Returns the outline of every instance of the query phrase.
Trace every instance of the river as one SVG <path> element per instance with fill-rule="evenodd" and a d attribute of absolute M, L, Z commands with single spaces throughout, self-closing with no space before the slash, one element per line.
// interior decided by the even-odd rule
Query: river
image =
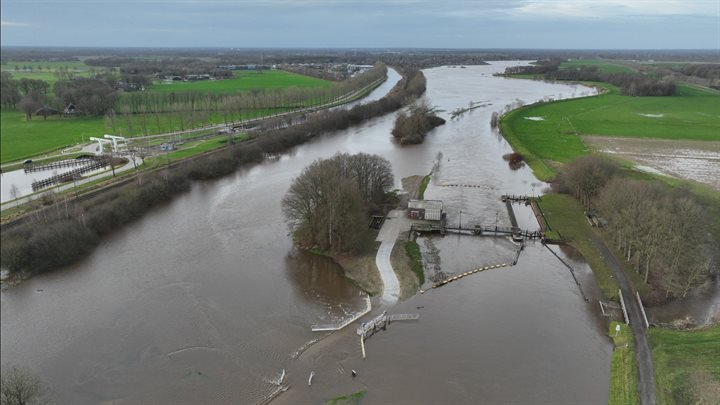
<path fill-rule="evenodd" d="M 359 292 L 331 262 L 295 251 L 281 215 L 280 200 L 294 177 L 311 161 L 339 152 L 379 154 L 391 160 L 398 187 L 402 177 L 428 173 L 439 151 L 444 155 L 425 197 L 444 200 L 451 222 L 462 212 L 463 221 L 509 224 L 500 194 L 540 193 L 544 187 L 527 167 L 511 171 L 501 157 L 511 150 L 503 138 L 489 127 L 490 114 L 517 99 L 527 103 L 542 99 L 577 96 L 590 90 L 579 86 L 507 79 L 491 76 L 514 62 L 496 62 L 488 66 L 426 69 L 428 103 L 441 109 L 448 123 L 431 132 L 423 145 L 401 147 L 390 140 L 394 113 L 309 142 L 276 159 L 242 170 L 220 180 L 195 184 L 191 191 L 110 236 L 85 261 L 2 292 L 2 367 L 17 364 L 39 373 L 57 403 L 87 404 L 106 403 L 259 403 L 276 388 L 271 382 L 286 368 L 291 388 L 274 400 L 278 403 L 318 403 L 327 398 L 367 388 L 366 403 L 607 403 L 611 346 L 595 300 L 599 295 L 587 264 L 558 249 L 576 270 L 591 303 L 584 302 L 568 270 L 541 245 L 530 243 L 521 255 L 517 266 L 484 272 L 401 303 L 390 312 L 418 312 L 421 320 L 396 323 L 367 341 L 368 359 L 362 360 L 353 327 L 315 343 L 323 334 L 312 334 L 310 324 L 334 321 L 364 304 Z M 441 266 L 445 272 L 462 272 L 481 265 L 513 260 L 516 246 L 504 239 L 450 236 L 432 241 L 439 250 Z M 451 121 L 449 112 L 472 101 L 488 104 Z M 380 97 L 399 79 L 390 70 L 390 79 L 370 96 Z M 518 209 L 520 226 L 534 227 L 528 210 Z M 442 187 L 449 182 L 478 185 L 473 188 Z M 317 372 L 312 388 L 306 385 L 310 370 Z M 360 375 L 352 380 L 349 369 L 356 369 Z"/>

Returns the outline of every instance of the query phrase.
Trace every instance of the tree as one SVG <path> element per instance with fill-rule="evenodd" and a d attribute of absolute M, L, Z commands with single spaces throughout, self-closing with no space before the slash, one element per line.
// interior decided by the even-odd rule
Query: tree
<path fill-rule="evenodd" d="M 16 204 L 16 207 L 19 206 L 19 202 L 17 200 L 19 196 L 19 189 L 16 184 L 11 184 L 10 190 L 9 193 L 12 199 L 15 200 Z"/>
<path fill-rule="evenodd" d="M 567 165 L 559 179 L 559 183 L 562 190 L 575 196 L 586 208 L 590 208 L 593 199 L 607 182 L 616 175 L 619 170 L 616 164 L 610 161 L 597 156 L 586 156 L 574 160 Z"/>
<path fill-rule="evenodd" d="M 38 109 L 43 106 L 42 105 L 35 95 L 31 93 L 23 96 L 17 105 L 18 109 L 26 115 L 26 120 L 28 121 L 32 120 L 32 114 Z"/>
<path fill-rule="evenodd" d="M 0 73 L 0 102 L 4 108 L 15 108 L 17 103 L 21 98 L 19 87 L 19 82 L 15 80 L 12 80 L 12 75 L 8 72 L 4 71 Z"/>
<path fill-rule="evenodd" d="M 23 405 L 42 404 L 46 403 L 45 396 L 46 390 L 38 377 L 26 370 L 14 367 L 11 370 L 2 372 L 0 379 L 0 404 L 5 405 Z"/>

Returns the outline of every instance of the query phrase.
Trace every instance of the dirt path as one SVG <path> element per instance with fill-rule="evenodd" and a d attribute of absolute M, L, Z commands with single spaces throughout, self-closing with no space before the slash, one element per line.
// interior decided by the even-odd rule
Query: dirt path
<path fill-rule="evenodd" d="M 636 348 L 636 358 L 638 369 L 638 388 L 641 404 L 646 405 L 654 405 L 656 402 L 656 395 L 653 368 L 652 357 L 647 338 L 646 329 L 641 310 L 634 291 L 623 273 L 621 264 L 598 235 L 593 232 L 592 237 L 592 242 L 599 251 L 610 267 L 614 276 L 618 283 L 622 292 L 630 323 L 634 336 Z"/>

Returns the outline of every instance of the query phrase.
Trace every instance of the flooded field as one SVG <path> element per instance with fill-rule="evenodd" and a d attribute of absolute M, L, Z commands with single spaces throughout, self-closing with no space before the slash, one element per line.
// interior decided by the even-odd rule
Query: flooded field
<path fill-rule="evenodd" d="M 720 142 L 679 140 L 645 139 L 616 137 L 584 136 L 584 141 L 593 149 L 634 162 L 640 170 L 694 181 L 705 184 L 720 192 Z"/>
<path fill-rule="evenodd" d="M 309 331 L 312 324 L 336 321 L 365 305 L 359 290 L 327 259 L 306 255 L 294 249 L 280 210 L 280 200 L 295 176 L 311 161 L 341 152 L 378 153 L 392 162 L 397 188 L 402 177 L 428 174 L 439 151 L 444 155 L 425 197 L 444 200 L 450 221 L 509 225 L 501 194 L 540 194 L 545 187 L 526 166 L 513 171 L 501 157 L 511 151 L 504 139 L 489 127 L 490 115 L 518 99 L 528 103 L 548 97 L 570 97 L 589 90 L 583 87 L 493 77 L 515 61 L 463 68 L 427 69 L 429 104 L 449 112 L 481 99 L 486 105 L 451 121 L 431 132 L 423 145 L 401 147 L 390 138 L 394 113 L 312 141 L 276 159 L 240 171 L 217 181 L 194 184 L 191 191 L 108 237 L 86 260 L 2 292 L 2 366 L 18 364 L 37 372 L 60 404 L 133 404 L 262 403 L 278 392 L 277 380 L 285 368 L 290 389 L 275 398 L 274 404 L 320 403 L 332 397 L 367 389 L 366 403 L 607 403 L 611 346 L 596 300 L 598 293 L 588 266 L 569 251 L 557 249 L 557 253 L 573 265 L 591 303 L 585 303 L 568 270 L 543 245 L 530 243 L 522 253 L 516 266 L 484 272 L 407 300 L 392 308 L 382 308 L 375 298 L 373 316 L 380 311 L 420 313 L 420 320 L 395 323 L 367 341 L 368 359 L 362 360 L 354 325 L 330 336 Z M 451 274 L 466 271 L 471 267 L 513 259 L 518 248 L 505 238 L 451 237 L 430 239 L 437 249 L 440 269 Z M 528 208 L 515 205 L 520 226 L 534 227 Z M 391 71 L 391 78 L 372 97 L 382 96 L 400 77 Z M 478 187 L 443 187 L 451 181 Z M 306 385 L 311 370 L 316 373 L 312 388 Z"/>

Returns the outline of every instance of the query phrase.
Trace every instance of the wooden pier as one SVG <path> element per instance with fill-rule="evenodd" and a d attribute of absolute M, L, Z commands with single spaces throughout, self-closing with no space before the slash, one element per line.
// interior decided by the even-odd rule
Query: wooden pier
<path fill-rule="evenodd" d="M 507 209 L 511 224 L 513 228 L 518 228 L 518 223 L 512 207 L 512 202 L 509 198 L 505 200 L 506 209 Z"/>
<path fill-rule="evenodd" d="M 386 330 L 388 325 L 394 321 L 407 320 L 415 320 L 419 319 L 419 314 L 394 314 L 390 315 L 384 310 L 382 313 L 369 321 L 363 323 L 357 328 L 356 333 L 364 339 L 371 336 L 380 330 Z"/>

